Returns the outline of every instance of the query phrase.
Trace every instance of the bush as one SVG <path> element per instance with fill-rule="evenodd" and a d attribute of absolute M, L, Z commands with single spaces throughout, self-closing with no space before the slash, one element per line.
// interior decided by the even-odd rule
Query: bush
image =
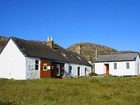
<path fill-rule="evenodd" d="M 88 75 L 93 76 L 97 76 L 97 74 L 95 73 L 91 73 Z"/>

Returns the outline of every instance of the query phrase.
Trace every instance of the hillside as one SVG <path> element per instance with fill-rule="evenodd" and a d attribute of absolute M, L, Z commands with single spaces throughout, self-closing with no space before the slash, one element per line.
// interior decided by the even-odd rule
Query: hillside
<path fill-rule="evenodd" d="M 0 36 L 0 47 L 1 47 L 6 43 L 4 42 L 8 41 L 8 37 L 6 37 Z"/>
<path fill-rule="evenodd" d="M 112 48 L 101 45 L 90 43 L 85 42 L 83 43 L 75 44 L 69 47 L 68 50 L 75 51 L 73 52 L 78 52 L 79 50 L 79 45 L 81 50 L 82 51 L 80 51 L 82 56 L 84 57 L 89 61 L 94 61 L 96 57 L 96 55 L 105 54 L 110 54 L 115 53 L 118 51 Z"/>
<path fill-rule="evenodd" d="M 6 37 L 0 36 L 0 53 L 2 49 L 5 44 L 8 40 L 8 37 Z"/>

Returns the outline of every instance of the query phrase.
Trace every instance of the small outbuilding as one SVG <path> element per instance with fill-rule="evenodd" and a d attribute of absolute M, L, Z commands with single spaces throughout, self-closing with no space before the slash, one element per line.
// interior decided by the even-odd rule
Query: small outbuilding
<path fill-rule="evenodd" d="M 97 73 L 99 75 L 105 75 L 120 76 L 128 76 L 139 75 L 140 73 L 140 60 L 139 53 L 123 53 L 121 54 L 104 55 L 100 55 L 97 59 L 95 63 L 95 73 Z"/>

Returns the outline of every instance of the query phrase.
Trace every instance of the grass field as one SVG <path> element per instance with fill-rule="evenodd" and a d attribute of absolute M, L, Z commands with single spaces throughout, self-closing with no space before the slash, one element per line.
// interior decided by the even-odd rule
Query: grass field
<path fill-rule="evenodd" d="M 0 79 L 0 105 L 140 105 L 140 77 L 131 77 L 121 78 L 105 77 L 99 78 L 95 77 L 91 77 L 92 78 L 67 79 L 46 79 L 36 80 L 18 81 L 12 80 Z"/>

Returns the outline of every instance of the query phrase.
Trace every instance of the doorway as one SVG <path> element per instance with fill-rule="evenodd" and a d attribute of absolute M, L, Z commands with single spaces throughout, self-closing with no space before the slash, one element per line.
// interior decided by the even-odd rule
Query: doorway
<path fill-rule="evenodd" d="M 40 66 L 40 78 L 47 78 L 51 77 L 51 67 L 50 69 L 51 62 L 45 59 L 41 59 Z"/>
<path fill-rule="evenodd" d="M 109 64 L 105 64 L 106 72 L 106 76 L 110 75 L 109 74 Z"/>

